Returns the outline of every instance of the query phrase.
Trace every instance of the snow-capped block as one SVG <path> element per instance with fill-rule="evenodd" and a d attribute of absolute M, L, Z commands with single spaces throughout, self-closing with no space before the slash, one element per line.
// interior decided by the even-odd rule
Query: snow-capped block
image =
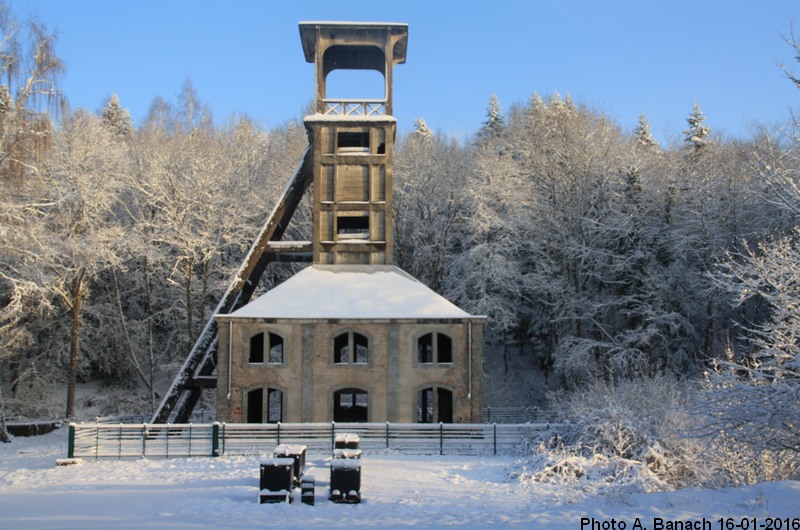
<path fill-rule="evenodd" d="M 334 449 L 333 454 L 333 459 L 360 459 L 362 455 L 361 449 Z"/>
<path fill-rule="evenodd" d="M 294 459 L 287 457 L 270 457 L 266 458 L 262 458 L 260 461 L 261 466 L 284 466 L 288 465 L 290 466 L 294 464 Z"/>
<path fill-rule="evenodd" d="M 335 459 L 331 460 L 330 465 L 332 470 L 360 470 L 361 466 L 361 462 L 360 459 L 352 458 L 344 458 L 340 459 Z"/>
<path fill-rule="evenodd" d="M 260 503 L 285 502 L 292 502 L 291 490 L 293 486 L 294 475 L 293 470 L 295 462 L 294 458 L 267 458 L 261 460 L 260 465 L 259 499 Z"/>

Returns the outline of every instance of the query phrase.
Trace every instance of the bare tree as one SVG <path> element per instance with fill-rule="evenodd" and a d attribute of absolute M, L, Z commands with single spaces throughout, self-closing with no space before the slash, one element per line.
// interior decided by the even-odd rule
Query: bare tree
<path fill-rule="evenodd" d="M 36 245 L 36 229 L 26 230 L 38 224 L 38 201 L 24 193 L 22 183 L 25 175 L 39 173 L 39 162 L 47 147 L 51 128 L 50 114 L 58 111 L 61 95 L 58 84 L 63 65 L 55 53 L 55 36 L 35 19 L 20 25 L 3 1 L 0 1 L 0 183 L 2 190 L 0 201 L 0 302 L 0 361 L 8 361 L 11 366 L 12 389 L 16 387 L 19 376 L 19 361 L 22 353 L 33 341 L 29 323 L 31 315 L 48 313 L 50 305 L 44 293 L 42 278 L 36 278 L 28 274 L 35 261 L 31 251 Z M 7 441 L 4 399 L 0 387 L 0 440 Z"/>
<path fill-rule="evenodd" d="M 99 118 L 85 111 L 78 111 L 67 116 L 55 140 L 48 167 L 48 183 L 47 192 L 58 207 L 46 211 L 47 223 L 45 249 L 50 257 L 41 264 L 53 279 L 51 290 L 69 311 L 71 326 L 66 417 L 73 417 L 75 413 L 75 391 L 80 362 L 81 345 L 80 341 L 83 305 L 93 283 L 103 271 L 119 264 L 118 247 L 124 239 L 124 231 L 116 221 L 123 177 L 129 170 L 127 152 L 122 149 Z"/>
<path fill-rule="evenodd" d="M 39 171 L 35 160 L 42 155 L 47 144 L 51 128 L 51 116 L 57 115 L 63 100 L 59 85 L 60 77 L 64 70 L 63 65 L 55 51 L 56 36 L 37 20 L 33 19 L 21 26 L 7 9 L 4 2 L 0 2 L 0 91 L 0 176 L 20 182 L 26 173 Z"/>
<path fill-rule="evenodd" d="M 775 237 L 766 238 L 757 245 L 748 246 L 738 253 L 731 253 L 715 275 L 718 286 L 730 296 L 734 306 L 741 308 L 754 304 L 766 308 L 758 313 L 746 312 L 754 317 L 743 321 L 736 340 L 731 341 L 726 357 L 715 362 L 707 374 L 706 400 L 700 413 L 706 420 L 704 435 L 713 441 L 718 450 L 727 455 L 726 461 L 732 480 L 744 482 L 793 478 L 800 469 L 800 302 L 800 230 L 794 227 Z M 797 133 L 798 122 L 793 121 L 794 130 L 788 142 L 778 142 L 763 134 L 757 144 L 754 168 L 767 184 L 768 200 L 790 212 L 794 218 L 800 210 L 800 137 Z M 792 35 L 787 41 L 796 52 L 800 52 L 797 42 Z M 790 80 L 800 88 L 796 78 L 783 68 Z"/>

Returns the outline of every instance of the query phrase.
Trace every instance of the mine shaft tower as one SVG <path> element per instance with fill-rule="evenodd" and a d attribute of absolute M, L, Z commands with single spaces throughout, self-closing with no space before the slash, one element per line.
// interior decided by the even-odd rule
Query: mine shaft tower
<path fill-rule="evenodd" d="M 393 116 L 392 75 L 394 65 L 405 63 L 409 29 L 405 23 L 301 22 L 299 28 L 305 59 L 315 65 L 315 113 L 304 118 L 310 144 L 291 179 L 214 313 L 230 314 L 248 303 L 269 263 L 277 261 L 306 261 L 326 265 L 392 264 L 392 161 L 397 122 Z M 218 333 L 216 321 L 212 315 L 153 417 L 153 423 L 187 422 L 204 389 L 215 388 Z M 384 81 L 384 97 L 372 99 L 333 99 L 327 97 L 328 75 L 335 70 L 373 70 L 382 74 Z M 282 241 L 287 226 L 307 190 L 313 184 L 312 239 L 311 243 Z"/>
<path fill-rule="evenodd" d="M 392 264 L 392 162 L 397 121 L 392 115 L 392 66 L 405 62 L 409 27 L 404 24 L 309 22 L 300 24 L 301 39 L 306 60 L 315 64 L 315 113 L 303 119 L 312 145 L 313 191 L 313 262 L 319 264 Z M 384 77 L 384 97 L 380 99 L 332 99 L 327 97 L 327 80 L 330 73 L 337 69 L 378 71 Z"/>

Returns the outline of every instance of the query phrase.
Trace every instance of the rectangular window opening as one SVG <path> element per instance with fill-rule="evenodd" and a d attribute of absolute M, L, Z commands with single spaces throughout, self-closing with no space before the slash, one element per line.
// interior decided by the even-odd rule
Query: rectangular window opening
<path fill-rule="evenodd" d="M 370 136 L 368 131 L 356 132 L 343 131 L 337 133 L 337 153 L 342 154 L 369 154 L 370 148 Z"/>
<path fill-rule="evenodd" d="M 339 215 L 337 218 L 337 239 L 369 239 L 369 215 Z"/>

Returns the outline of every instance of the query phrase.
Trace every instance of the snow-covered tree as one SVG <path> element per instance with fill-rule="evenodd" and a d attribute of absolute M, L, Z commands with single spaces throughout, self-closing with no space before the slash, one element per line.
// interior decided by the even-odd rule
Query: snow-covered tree
<path fill-rule="evenodd" d="M 450 264 L 463 249 L 463 229 L 468 216 L 467 179 L 470 161 L 456 141 L 450 138 L 421 133 L 419 128 L 399 143 L 395 150 L 393 211 L 395 258 L 398 265 L 436 290 L 442 290 Z"/>
<path fill-rule="evenodd" d="M 499 100 L 496 94 L 492 93 L 490 96 L 486 112 L 486 118 L 477 134 L 480 139 L 495 139 L 502 135 L 505 128 L 505 120 L 503 116 Z"/>
<path fill-rule="evenodd" d="M 4 1 L 0 1 L 0 79 L 0 144 L 0 279 L 0 365 L 6 364 L 11 370 L 0 370 L 0 441 L 8 441 L 5 422 L 5 402 L 1 388 L 8 374 L 14 390 L 18 382 L 20 360 L 33 341 L 33 322 L 47 312 L 49 306 L 43 283 L 32 279 L 29 273 L 36 265 L 30 252 L 30 240 L 36 237 L 39 219 L 36 213 L 38 200 L 28 191 L 26 177 L 39 175 L 41 159 L 46 153 L 52 128 L 51 117 L 58 114 L 62 96 L 59 86 L 63 65 L 55 52 L 55 35 L 34 18 L 21 25 Z"/>
<path fill-rule="evenodd" d="M 129 138 L 133 132 L 133 127 L 129 111 L 121 106 L 117 94 L 114 93 L 110 96 L 102 114 L 103 123 L 113 131 L 118 136 L 125 138 Z"/>
<path fill-rule="evenodd" d="M 85 111 L 78 111 L 67 116 L 55 139 L 48 165 L 49 192 L 52 202 L 58 205 L 45 213 L 48 227 L 43 249 L 51 258 L 43 263 L 54 280 L 51 285 L 54 294 L 69 312 L 71 322 L 66 417 L 71 418 L 76 412 L 75 391 L 81 360 L 81 344 L 84 304 L 89 295 L 92 285 L 104 271 L 119 264 L 119 249 L 124 243 L 124 232 L 115 219 L 119 212 L 122 182 L 130 167 L 127 153 L 97 117 Z"/>
<path fill-rule="evenodd" d="M 698 103 L 694 103 L 692 114 L 686 119 L 689 126 L 684 132 L 684 141 L 691 145 L 693 153 L 698 153 L 702 148 L 706 146 L 709 141 L 710 128 L 703 124 L 705 117 L 701 111 Z"/>
<path fill-rule="evenodd" d="M 659 145 L 657 140 L 653 136 L 651 132 L 651 127 L 649 121 L 643 112 L 639 116 L 637 125 L 634 130 L 635 141 L 637 145 L 643 148 L 648 149 L 658 148 Z"/>
<path fill-rule="evenodd" d="M 745 246 L 738 254 L 731 253 L 715 275 L 717 283 L 747 318 L 743 318 L 739 333 L 731 340 L 726 358 L 715 360 L 708 369 L 706 402 L 700 412 L 706 419 L 705 436 L 713 440 L 719 450 L 728 453 L 728 468 L 733 480 L 742 482 L 794 478 L 800 473 L 800 229 L 795 226 L 776 236 L 764 238 L 758 245 Z M 795 130 L 789 143 L 776 142 L 764 134 L 755 145 L 754 168 L 768 185 L 768 199 L 795 219 L 800 210 L 800 137 L 797 133 L 798 123 L 794 122 Z M 790 42 L 798 50 L 793 38 Z"/>
<path fill-rule="evenodd" d="M 795 58 L 796 62 L 800 63 L 800 42 L 794 33 L 792 25 L 788 37 L 785 38 L 786 42 L 793 50 L 795 54 Z M 796 87 L 800 89 L 800 77 L 787 67 L 782 65 L 782 69 L 787 77 Z"/>
<path fill-rule="evenodd" d="M 705 435 L 740 455 L 743 462 L 765 474 L 757 479 L 791 478 L 800 471 L 800 353 L 800 232 L 796 228 L 782 238 L 764 241 L 757 248 L 738 258 L 732 257 L 727 266 L 717 276 L 720 285 L 732 294 L 735 306 L 756 303 L 767 305 L 768 314 L 762 321 L 748 323 L 742 330 L 744 342 L 732 343 L 727 358 L 715 361 L 707 374 L 706 405 L 702 408 L 707 421 Z M 764 466 L 766 460 L 775 467 Z"/>
<path fill-rule="evenodd" d="M 52 128 L 51 116 L 57 116 L 63 98 L 59 85 L 64 68 L 55 50 L 56 35 L 34 18 L 23 24 L 19 24 L 4 2 L 0 2 L 0 76 L 3 80 L 0 84 L 0 177 L 20 181 L 28 173 L 35 173 L 37 169 L 37 158 L 41 156 L 47 144 L 48 135 Z"/>
<path fill-rule="evenodd" d="M 429 137 L 433 135 L 433 132 L 429 128 L 426 122 L 423 118 L 419 118 L 414 121 L 415 131 L 414 129 L 414 134 L 418 135 L 422 137 Z"/>

